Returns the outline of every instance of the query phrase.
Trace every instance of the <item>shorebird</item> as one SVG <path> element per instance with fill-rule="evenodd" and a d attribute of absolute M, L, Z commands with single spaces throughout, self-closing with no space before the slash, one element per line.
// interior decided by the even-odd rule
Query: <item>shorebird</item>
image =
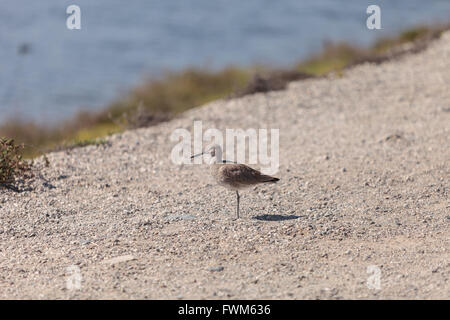
<path fill-rule="evenodd" d="M 214 144 L 201 153 L 191 156 L 191 160 L 195 157 L 204 155 L 205 153 L 210 154 L 211 158 L 210 163 L 210 172 L 212 176 L 218 184 L 228 189 L 236 192 L 237 201 L 236 210 L 236 217 L 239 218 L 239 207 L 240 199 L 239 190 L 262 183 L 275 183 L 280 180 L 277 178 L 262 174 L 261 172 L 243 164 L 233 163 L 222 159 L 222 149 L 218 144 Z"/>

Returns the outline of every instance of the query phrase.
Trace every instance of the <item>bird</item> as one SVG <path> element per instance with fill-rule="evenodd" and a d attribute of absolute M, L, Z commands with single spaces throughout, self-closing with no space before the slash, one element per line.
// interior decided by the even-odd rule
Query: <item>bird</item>
<path fill-rule="evenodd" d="M 260 173 L 261 172 L 246 165 L 232 162 L 222 159 L 222 150 L 221 146 L 217 144 L 213 144 L 207 148 L 202 153 L 196 154 L 191 156 L 191 159 L 208 153 L 211 157 L 210 164 L 210 174 L 216 181 L 220 185 L 230 190 L 235 191 L 236 195 L 236 219 L 239 219 L 239 213 L 240 199 L 239 190 L 263 183 L 276 183 L 281 179 Z"/>

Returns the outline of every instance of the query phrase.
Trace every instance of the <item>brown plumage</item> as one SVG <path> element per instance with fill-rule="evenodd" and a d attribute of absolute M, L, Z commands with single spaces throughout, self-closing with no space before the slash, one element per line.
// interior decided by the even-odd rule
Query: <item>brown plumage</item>
<path fill-rule="evenodd" d="M 216 163 L 211 165 L 211 169 L 210 170 L 211 174 L 216 180 L 219 184 L 230 189 L 237 190 L 252 186 L 257 184 L 264 183 L 273 183 L 278 181 L 280 179 L 265 175 L 261 174 L 259 171 L 252 168 L 243 164 Z"/>
<path fill-rule="evenodd" d="M 266 175 L 244 164 L 228 163 L 222 160 L 222 148 L 218 145 L 213 145 L 206 150 L 211 156 L 210 173 L 217 182 L 218 184 L 236 192 L 237 200 L 237 206 L 236 208 L 237 218 L 239 218 L 239 208 L 240 196 L 238 190 L 262 183 L 275 183 L 280 179 Z M 206 152 L 201 152 L 203 153 L 190 157 L 193 158 L 204 154 Z"/>

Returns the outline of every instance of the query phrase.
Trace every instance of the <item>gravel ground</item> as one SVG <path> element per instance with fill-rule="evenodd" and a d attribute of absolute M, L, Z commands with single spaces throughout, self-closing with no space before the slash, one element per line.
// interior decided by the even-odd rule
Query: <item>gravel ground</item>
<path fill-rule="evenodd" d="M 201 299 L 272 299 L 408 298 L 450 298 L 450 89 L 450 33 L 446 33 L 423 52 L 379 65 L 365 64 L 345 72 L 343 76 L 293 82 L 286 90 L 225 101 L 221 100 L 191 111 L 172 121 L 110 137 L 107 144 L 49 154 L 50 166 L 32 181 L 20 184 L 21 192 L 0 190 L 0 298 L 54 299 L 59 298 L 92 299 L 98 298 Z M 203 120 L 203 128 L 280 128 L 280 182 L 275 185 L 262 185 L 241 193 L 241 220 L 235 220 L 235 194 L 215 185 L 204 165 L 176 165 L 170 162 L 170 153 L 175 143 L 168 137 L 177 128 L 193 129 L 193 120 Z M 380 287 L 369 286 L 376 275 L 380 274 Z"/>

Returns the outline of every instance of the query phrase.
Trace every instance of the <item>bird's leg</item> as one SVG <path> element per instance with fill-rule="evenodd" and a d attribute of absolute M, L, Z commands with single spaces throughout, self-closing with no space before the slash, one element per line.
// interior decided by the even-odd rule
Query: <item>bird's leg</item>
<path fill-rule="evenodd" d="M 237 190 L 236 189 L 237 203 L 237 211 L 236 209 L 237 215 L 237 219 L 239 219 L 239 208 L 240 196 Z"/>

